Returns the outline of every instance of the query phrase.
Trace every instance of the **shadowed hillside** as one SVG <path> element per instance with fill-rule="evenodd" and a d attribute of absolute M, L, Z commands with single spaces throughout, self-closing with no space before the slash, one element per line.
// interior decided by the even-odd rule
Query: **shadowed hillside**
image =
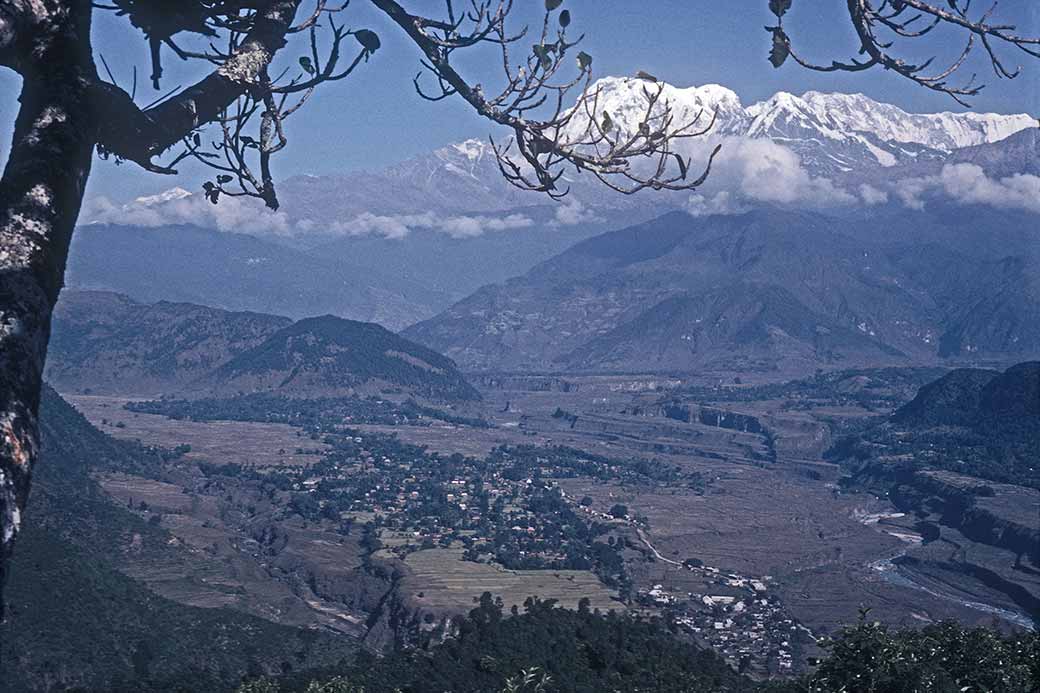
<path fill-rule="evenodd" d="M 336 662 L 351 652 L 349 641 L 311 630 L 288 627 L 226 609 L 193 608 L 164 599 L 116 569 L 128 553 L 176 557 L 169 533 L 113 502 L 90 476 L 99 471 L 145 471 L 158 467 L 157 453 L 133 444 L 116 441 L 98 431 L 49 388 L 42 402 L 43 454 L 36 473 L 26 532 L 19 542 L 5 596 L 8 602 L 8 618 L 0 628 L 0 665 L 5 693 L 56 690 L 134 691 L 225 690 L 233 687 L 245 675 L 274 674 Z"/>
<path fill-rule="evenodd" d="M 465 381 L 451 360 L 432 350 L 404 339 L 378 325 L 345 320 L 330 315 L 302 320 L 277 332 L 261 344 L 237 356 L 214 372 L 209 380 L 214 390 L 226 393 L 273 391 L 300 396 L 352 394 L 379 387 L 401 388 L 409 393 L 440 400 L 479 399 L 479 394 Z"/>

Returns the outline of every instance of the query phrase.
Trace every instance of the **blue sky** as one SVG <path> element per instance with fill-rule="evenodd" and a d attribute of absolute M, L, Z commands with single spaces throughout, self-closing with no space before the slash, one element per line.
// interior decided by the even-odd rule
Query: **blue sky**
<path fill-rule="evenodd" d="M 855 75 L 811 73 L 790 63 L 775 71 L 766 61 L 770 39 L 762 27 L 772 19 L 765 0 L 565 0 L 574 17 L 573 29 L 587 33 L 582 48 L 594 56 L 597 76 L 631 74 L 642 68 L 678 86 L 720 83 L 736 91 L 747 104 L 782 90 L 799 93 L 809 90 L 860 92 L 912 111 L 964 110 L 948 97 L 932 93 L 880 70 Z M 287 124 L 291 148 L 277 159 L 277 176 L 376 168 L 466 137 L 486 137 L 494 127 L 473 115 L 465 104 L 452 100 L 430 104 L 414 94 L 410 80 L 418 70 L 418 51 L 399 30 L 361 0 L 355 0 L 341 18 L 349 27 L 374 29 L 384 45 L 368 64 L 344 81 L 326 86 Z M 849 56 L 855 42 L 840 0 L 797 0 L 785 23 L 804 55 L 824 63 Z M 146 78 L 149 73 L 146 44 L 122 19 L 98 12 L 94 30 L 95 50 L 104 56 L 120 81 L 128 85 L 131 66 L 138 65 L 138 101 L 144 103 L 156 96 Z M 133 166 L 98 161 L 92 175 L 89 195 L 103 194 L 118 201 L 178 184 L 194 190 L 205 177 L 190 166 L 176 179 L 145 173 Z M 1040 61 L 1031 60 L 1022 76 L 1012 82 L 997 79 L 987 64 L 974 64 L 987 88 L 972 101 L 973 110 L 1040 114 Z M 1040 4 L 1031 0 L 1002 0 L 998 10 L 1002 18 L 1019 24 L 1022 33 L 1040 34 Z M 0 123 L 8 132 L 17 107 L 18 79 L 10 71 L 0 72 Z M 475 49 L 460 63 L 473 80 L 494 85 L 495 72 L 485 69 L 498 59 L 494 51 Z M 199 78 L 199 66 L 185 65 L 166 52 L 163 91 Z M 532 19 L 541 0 L 517 0 L 517 20 Z M 411 8 L 441 8 L 440 2 L 412 0 Z M 1011 66 L 1027 60 L 1026 55 L 1005 51 Z M 287 59 L 303 53 L 304 47 L 289 45 Z M 936 43 L 930 43 L 927 53 L 936 52 Z M 0 154 L 6 157 L 6 136 Z"/>

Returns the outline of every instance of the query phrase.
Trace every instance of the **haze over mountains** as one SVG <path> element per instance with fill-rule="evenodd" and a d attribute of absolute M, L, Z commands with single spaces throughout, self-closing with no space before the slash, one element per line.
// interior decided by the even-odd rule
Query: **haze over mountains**
<path fill-rule="evenodd" d="M 714 126 L 706 137 L 687 140 L 680 144 L 694 155 L 694 166 L 719 138 L 728 140 L 718 164 L 725 168 L 727 159 L 742 166 L 759 157 L 769 166 L 774 152 L 755 147 L 751 152 L 739 140 L 778 144 L 796 154 L 806 176 L 837 178 L 849 173 L 926 161 L 943 161 L 955 150 L 998 142 L 1017 132 L 1038 126 L 1033 116 L 966 113 L 910 114 L 890 104 L 879 103 L 859 94 L 810 92 L 800 97 L 782 91 L 768 100 L 745 107 L 734 92 L 720 85 L 681 88 L 665 85 L 662 100 L 667 100 L 677 123 L 696 122 L 706 127 L 715 113 Z M 445 147 L 381 171 L 319 177 L 299 176 L 288 179 L 283 187 L 290 217 L 304 218 L 315 224 L 338 224 L 349 232 L 349 220 L 370 215 L 394 218 L 425 212 L 439 214 L 484 213 L 507 210 L 540 202 L 503 182 L 489 143 L 475 139 Z M 645 112 L 644 81 L 630 78 L 608 78 L 598 81 L 600 109 L 610 113 L 619 132 L 634 132 Z M 563 178 L 581 204 L 613 208 L 659 205 L 664 201 L 682 206 L 689 195 L 654 194 L 620 197 L 588 176 L 568 174 Z"/>
<path fill-rule="evenodd" d="M 65 291 L 55 313 L 46 376 L 51 383 L 67 392 L 116 393 L 152 396 L 170 393 L 229 396 L 259 392 L 290 396 L 337 396 L 387 393 L 440 401 L 480 399 L 450 359 L 397 335 L 376 324 L 351 321 L 329 315 L 294 322 L 288 318 L 256 313 L 226 311 L 192 304 L 164 302 L 146 305 L 115 293 Z"/>
<path fill-rule="evenodd" d="M 912 114 L 857 94 L 782 93 L 746 107 L 734 92 L 716 84 L 682 89 L 665 84 L 664 93 L 679 122 L 716 117 L 710 136 L 687 141 L 695 168 L 709 145 L 721 141 L 724 147 L 707 185 L 693 195 L 661 192 L 622 197 L 585 176 L 565 175 L 572 192 L 560 205 L 520 192 L 503 181 L 489 145 L 476 139 L 457 143 L 380 171 L 290 178 L 279 187 L 284 209 L 273 216 L 229 199 L 216 206 L 180 190 L 86 213 L 87 224 L 76 235 L 68 272 L 70 287 L 122 292 L 140 301 L 170 300 L 303 318 L 326 313 L 409 331 L 405 333 L 473 369 L 677 370 L 715 365 L 807 369 L 813 364 L 916 362 L 952 358 L 1013 358 L 1036 354 L 1040 340 L 1039 240 L 1040 176 L 1036 120 L 1032 116 L 965 113 Z M 599 82 L 601 103 L 622 132 L 636 127 L 644 101 L 642 80 L 609 77 Z"/>
<path fill-rule="evenodd" d="M 816 364 L 915 362 L 944 357 L 1019 355 L 1040 352 L 1040 336 L 1030 319 L 1040 307 L 1035 277 L 1040 275 L 1036 243 L 1031 230 L 1011 231 L 1020 219 L 986 212 L 988 221 L 1009 230 L 1004 235 L 977 228 L 972 217 L 939 229 L 924 229 L 942 238 L 915 239 L 916 215 L 883 220 L 888 238 L 872 232 L 878 221 L 849 222 L 814 213 L 764 209 L 741 215 L 700 217 L 674 212 L 646 224 L 594 237 L 506 284 L 486 287 L 437 317 L 410 328 L 403 334 L 444 352 L 469 369 L 599 370 L 644 371 L 713 367 L 735 369 L 806 368 Z M 997 256 L 967 252 L 1000 237 L 1006 239 Z"/>

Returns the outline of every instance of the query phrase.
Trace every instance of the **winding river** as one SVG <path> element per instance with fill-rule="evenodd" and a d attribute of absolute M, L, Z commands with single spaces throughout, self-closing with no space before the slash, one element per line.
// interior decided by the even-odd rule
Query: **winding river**
<path fill-rule="evenodd" d="M 978 602 L 963 599 L 957 596 L 937 590 L 932 587 L 923 585 L 902 571 L 896 561 L 906 555 L 907 551 L 903 551 L 894 556 L 869 563 L 870 568 L 878 573 L 884 581 L 897 586 L 918 590 L 940 599 L 953 602 L 974 610 L 995 615 L 1009 622 L 1030 630 L 1037 630 L 1037 623 L 1028 615 L 1022 612 L 1009 610 Z"/>

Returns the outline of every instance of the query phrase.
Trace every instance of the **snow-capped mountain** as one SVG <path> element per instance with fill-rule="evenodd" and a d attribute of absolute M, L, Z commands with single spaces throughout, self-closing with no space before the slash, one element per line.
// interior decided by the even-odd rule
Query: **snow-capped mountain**
<path fill-rule="evenodd" d="M 1037 125 L 1037 119 L 1027 114 L 1003 115 L 999 114 L 957 113 L 911 114 L 893 105 L 876 101 L 861 94 L 826 93 L 811 91 L 801 96 L 780 92 L 766 100 L 745 107 L 734 92 L 720 85 L 680 88 L 664 84 L 660 100 L 661 109 L 666 102 L 677 125 L 692 122 L 701 113 L 696 125 L 707 124 L 715 112 L 716 120 L 709 137 L 733 136 L 771 140 L 795 150 L 811 174 L 831 176 L 880 165 L 885 167 L 925 159 L 942 159 L 955 150 L 999 141 L 1017 132 Z M 609 113 L 621 131 L 634 132 L 645 117 L 647 101 L 644 90 L 657 90 L 657 85 L 635 78 L 610 77 L 598 81 L 591 89 L 598 92 L 598 109 Z"/>
<path fill-rule="evenodd" d="M 192 196 L 191 192 L 179 186 L 174 187 L 159 193 L 151 195 L 142 196 L 135 198 L 132 204 L 144 207 L 150 207 L 186 198 Z"/>
<path fill-rule="evenodd" d="M 809 92 L 800 97 L 781 91 L 768 100 L 748 106 L 746 113 L 752 118 L 745 135 L 752 138 L 768 138 L 790 147 L 802 158 L 803 164 L 819 173 L 847 172 L 878 164 L 886 167 L 921 159 L 941 159 L 954 150 L 999 141 L 1017 132 L 1037 125 L 1036 119 L 1026 114 L 1009 115 L 970 113 L 911 114 L 893 105 L 875 101 L 861 94 Z"/>
<path fill-rule="evenodd" d="M 703 193 L 711 196 L 724 189 L 740 195 L 743 177 L 758 175 L 753 187 L 794 172 L 789 188 L 806 187 L 806 181 L 825 178 L 839 187 L 853 188 L 894 166 L 917 168 L 930 163 L 939 165 L 959 151 L 998 142 L 1017 132 L 1038 126 L 1034 116 L 970 113 L 914 114 L 859 94 L 809 92 L 801 96 L 781 92 L 761 102 L 745 106 L 736 92 L 717 84 L 686 87 L 652 83 L 638 78 L 608 77 L 595 82 L 597 118 L 609 112 L 616 132 L 634 132 L 646 116 L 646 92 L 662 88 L 658 109 L 669 107 L 674 128 L 692 122 L 691 131 L 703 130 L 715 118 L 710 134 L 678 142 L 677 149 L 690 155 L 695 169 L 703 162 L 709 145 L 723 138 L 728 140 Z M 323 229 L 340 234 L 365 233 L 378 225 L 415 228 L 462 216 L 507 214 L 537 206 L 551 219 L 557 206 L 543 196 L 519 191 L 504 180 L 487 139 L 467 139 L 382 169 L 321 176 L 297 175 L 280 184 L 279 191 L 288 220 L 311 232 Z M 604 210 L 645 210 L 648 218 L 663 206 L 684 207 L 689 193 L 648 192 L 634 196 L 619 196 L 590 176 L 567 169 L 561 184 L 571 187 L 572 199 L 585 209 L 600 210 L 599 217 L 610 219 Z M 175 207 L 188 192 L 176 188 L 162 195 L 136 200 L 135 208 L 157 209 L 168 203 Z M 768 151 L 773 161 L 761 156 L 768 148 L 742 145 L 773 142 L 798 156 L 777 156 L 778 147 Z M 782 202 L 793 200 L 772 194 L 749 195 L 753 201 Z M 581 123 L 573 123 L 577 136 L 582 130 Z"/>
<path fill-rule="evenodd" d="M 716 119 L 711 131 L 716 136 L 742 135 L 746 132 L 750 117 L 736 93 L 724 86 L 713 84 L 683 88 L 667 84 L 657 84 L 634 78 L 607 77 L 599 80 L 590 87 L 590 94 L 595 94 L 595 107 L 598 114 L 609 113 L 619 132 L 634 133 L 646 117 L 648 104 L 647 93 L 653 94 L 661 87 L 661 93 L 653 114 L 660 114 L 666 105 L 670 109 L 674 127 L 691 125 L 691 132 L 698 132 L 709 127 L 714 113 Z M 585 124 L 579 116 L 576 129 L 583 129 Z"/>

